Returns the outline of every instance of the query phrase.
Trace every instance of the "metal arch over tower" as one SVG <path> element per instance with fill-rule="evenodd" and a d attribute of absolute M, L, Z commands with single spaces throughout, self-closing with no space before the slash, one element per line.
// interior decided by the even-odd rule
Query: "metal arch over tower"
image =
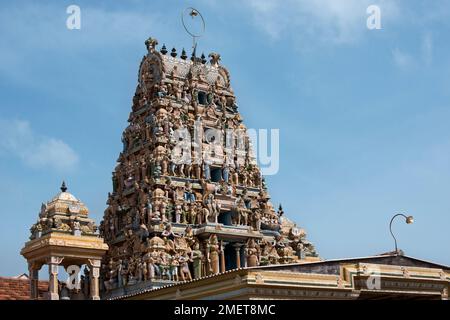
<path fill-rule="evenodd" d="M 123 148 L 112 176 L 113 190 L 108 196 L 107 207 L 99 230 L 110 248 L 104 259 L 103 282 L 107 296 L 127 286 L 159 287 L 163 284 L 216 274 L 240 267 L 287 263 L 318 259 L 313 245 L 307 241 L 305 232 L 284 216 L 282 208 L 275 212 L 266 185 L 251 151 L 251 145 L 230 84 L 230 73 L 220 63 L 220 54 L 209 53 L 209 64 L 203 54 L 199 60 L 194 56 L 188 60 L 184 48 L 179 58 L 175 47 L 169 52 L 164 44 L 159 52 L 157 39 L 150 38 L 145 42 L 148 52 L 141 61 L 138 82 L 127 126 L 122 135 Z"/>
<path fill-rule="evenodd" d="M 181 17 L 182 24 L 187 33 L 192 37 L 193 42 L 192 53 L 192 57 L 194 58 L 196 57 L 197 39 L 201 37 L 205 31 L 206 26 L 204 18 L 198 10 L 192 7 L 188 7 L 182 12 Z M 200 30 L 196 31 L 190 29 L 187 24 L 185 20 L 185 19 L 186 14 L 190 16 L 192 20 L 196 20 L 199 22 L 200 26 Z M 194 63 L 196 62 L 196 59 L 193 59 Z"/>

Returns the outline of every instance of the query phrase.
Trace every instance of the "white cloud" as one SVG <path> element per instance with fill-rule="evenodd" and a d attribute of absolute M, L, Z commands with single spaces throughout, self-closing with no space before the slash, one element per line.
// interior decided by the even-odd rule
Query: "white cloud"
<path fill-rule="evenodd" d="M 393 61 L 395 65 L 403 69 L 407 69 L 413 66 L 415 62 L 413 56 L 405 52 L 404 52 L 398 48 L 395 48 L 392 52 Z"/>
<path fill-rule="evenodd" d="M 68 30 L 66 20 L 70 15 L 66 13 L 66 6 L 28 3 L 27 5 L 19 7 L 15 6 L 0 12 L 0 25 L 4 30 L 13 30 L 4 34 L 8 40 L 22 39 L 22 41 L 10 41 L 14 48 L 24 48 L 30 51 L 34 48 L 63 51 L 76 52 L 86 51 L 88 48 L 97 50 L 98 48 L 113 49 L 119 46 L 132 44 L 136 42 L 143 43 L 145 36 L 149 36 L 148 32 L 155 29 L 164 29 L 164 22 L 159 14 L 139 11 L 110 9 L 106 7 L 80 6 L 81 18 L 81 30 Z"/>
<path fill-rule="evenodd" d="M 357 41 L 366 30 L 366 23 L 368 16 L 366 12 L 367 7 L 373 4 L 380 6 L 381 12 L 382 26 L 385 20 L 398 15 L 397 0 L 317 0 L 313 1 L 309 0 L 288 0 L 284 1 L 274 0 L 251 0 L 246 2 L 252 13 L 255 24 L 265 32 L 273 39 L 289 34 L 296 38 L 303 41 L 306 46 L 310 42 L 315 42 L 337 44 L 342 44 L 351 43 Z"/>
<path fill-rule="evenodd" d="M 97 54 L 99 50 L 111 51 L 140 43 L 145 51 L 144 40 L 150 35 L 150 31 L 154 34 L 167 28 L 159 14 L 140 11 L 124 10 L 116 10 L 107 8 L 99 8 L 85 5 L 81 7 L 81 30 L 69 30 L 66 25 L 66 20 L 69 16 L 66 12 L 66 6 L 55 4 L 28 3 L 23 6 L 11 6 L 6 10 L 0 10 L 0 29 L 9 31 L 3 33 L 0 43 L 0 75 L 5 76 L 10 80 L 38 88 L 45 87 L 45 83 L 37 82 L 35 77 L 30 74 L 30 68 L 24 67 L 30 65 L 29 61 L 39 61 L 48 56 L 55 57 L 59 55 L 68 57 L 93 51 Z M 66 64 L 70 66 L 70 59 Z M 87 64 L 93 63 L 87 60 Z"/>
<path fill-rule="evenodd" d="M 425 34 L 422 40 L 422 51 L 424 62 L 427 65 L 425 66 L 429 66 L 432 64 L 433 56 L 433 42 L 432 37 L 430 33 L 426 33 L 428 34 Z"/>
<path fill-rule="evenodd" d="M 5 156 L 12 155 L 19 158 L 25 164 L 33 168 L 50 168 L 59 171 L 65 171 L 75 169 L 79 159 L 75 151 L 68 145 L 60 139 L 42 136 L 37 134 L 32 130 L 28 121 L 16 120 L 0 119 L 0 156 Z"/>
<path fill-rule="evenodd" d="M 432 64 L 433 58 L 433 42 L 432 37 L 430 33 L 426 33 L 421 39 L 420 48 L 420 52 L 414 54 L 406 52 L 398 48 L 392 49 L 392 56 L 394 64 L 398 67 L 402 69 L 409 69 L 415 66 L 420 66 L 420 65 L 428 67 Z"/>

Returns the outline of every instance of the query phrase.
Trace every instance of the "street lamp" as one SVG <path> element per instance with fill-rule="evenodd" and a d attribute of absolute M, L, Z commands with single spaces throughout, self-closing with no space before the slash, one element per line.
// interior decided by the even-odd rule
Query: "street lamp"
<path fill-rule="evenodd" d="M 390 232 L 394 240 L 395 244 L 395 250 L 396 254 L 398 253 L 397 240 L 393 233 L 392 228 L 392 224 L 394 220 L 396 217 L 401 216 L 405 218 L 405 222 L 408 224 L 412 224 L 414 221 L 414 220 L 413 216 L 407 216 L 403 214 L 397 214 L 393 216 L 390 222 L 389 229 L 390 227 Z"/>

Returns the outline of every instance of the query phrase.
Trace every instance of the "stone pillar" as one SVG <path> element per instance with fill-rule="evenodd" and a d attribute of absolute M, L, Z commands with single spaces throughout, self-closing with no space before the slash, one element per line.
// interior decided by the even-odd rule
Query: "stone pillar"
<path fill-rule="evenodd" d="M 202 275 L 204 275 L 205 276 L 210 274 L 210 262 L 208 261 L 209 255 L 209 245 L 208 240 L 204 240 L 203 244 L 204 252 L 204 259 L 203 264 L 202 262 L 203 268 Z"/>
<path fill-rule="evenodd" d="M 225 256 L 225 252 L 224 248 L 226 244 L 226 243 L 221 242 L 221 247 L 220 264 L 220 269 L 222 273 L 226 271 Z"/>
<path fill-rule="evenodd" d="M 241 244 L 237 243 L 232 246 L 235 248 L 236 254 L 236 268 L 240 268 L 241 266 L 240 252 Z"/>
<path fill-rule="evenodd" d="M 37 300 L 39 295 L 38 291 L 39 273 L 39 268 L 33 263 L 28 262 L 28 267 L 29 271 L 30 287 L 30 299 L 33 300 Z"/>
<path fill-rule="evenodd" d="M 90 299 L 93 300 L 100 300 L 99 289 L 99 279 L 100 267 L 101 263 L 100 260 L 97 260 L 89 259 L 90 275 Z"/>
<path fill-rule="evenodd" d="M 63 258 L 59 257 L 50 257 L 48 261 L 49 279 L 49 290 L 47 294 L 47 299 L 50 300 L 59 300 L 58 274 L 58 268 L 60 263 L 62 262 Z"/>

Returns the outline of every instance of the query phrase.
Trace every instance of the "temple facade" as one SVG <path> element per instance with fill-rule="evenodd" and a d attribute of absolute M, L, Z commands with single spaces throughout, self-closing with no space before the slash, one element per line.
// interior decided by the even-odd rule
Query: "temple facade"
<path fill-rule="evenodd" d="M 285 216 L 281 205 L 276 209 L 271 202 L 268 189 L 252 151 L 252 145 L 230 84 L 230 73 L 220 62 L 220 54 L 214 53 L 197 57 L 194 52 L 189 58 L 184 48 L 179 56 L 175 47 L 169 52 L 164 45 L 158 50 L 158 40 L 150 38 L 145 42 L 147 51 L 139 66 L 138 81 L 127 126 L 122 135 L 123 149 L 112 174 L 112 189 L 107 198 L 107 207 L 99 227 L 88 216 L 88 208 L 62 185 L 61 190 L 51 201 L 42 204 L 38 220 L 31 228 L 31 235 L 21 252 L 28 262 L 31 299 L 40 299 L 38 272 L 43 265 L 48 265 L 49 274 L 48 291 L 44 297 L 51 299 L 362 299 L 421 298 L 432 299 L 448 299 L 450 268 L 405 256 L 399 251 L 377 256 L 324 261 L 320 259 L 312 243 L 307 240 L 305 231 Z M 59 265 L 73 275 L 70 282 L 58 280 Z M 84 271 L 79 282 L 76 276 L 84 265 Z"/>

